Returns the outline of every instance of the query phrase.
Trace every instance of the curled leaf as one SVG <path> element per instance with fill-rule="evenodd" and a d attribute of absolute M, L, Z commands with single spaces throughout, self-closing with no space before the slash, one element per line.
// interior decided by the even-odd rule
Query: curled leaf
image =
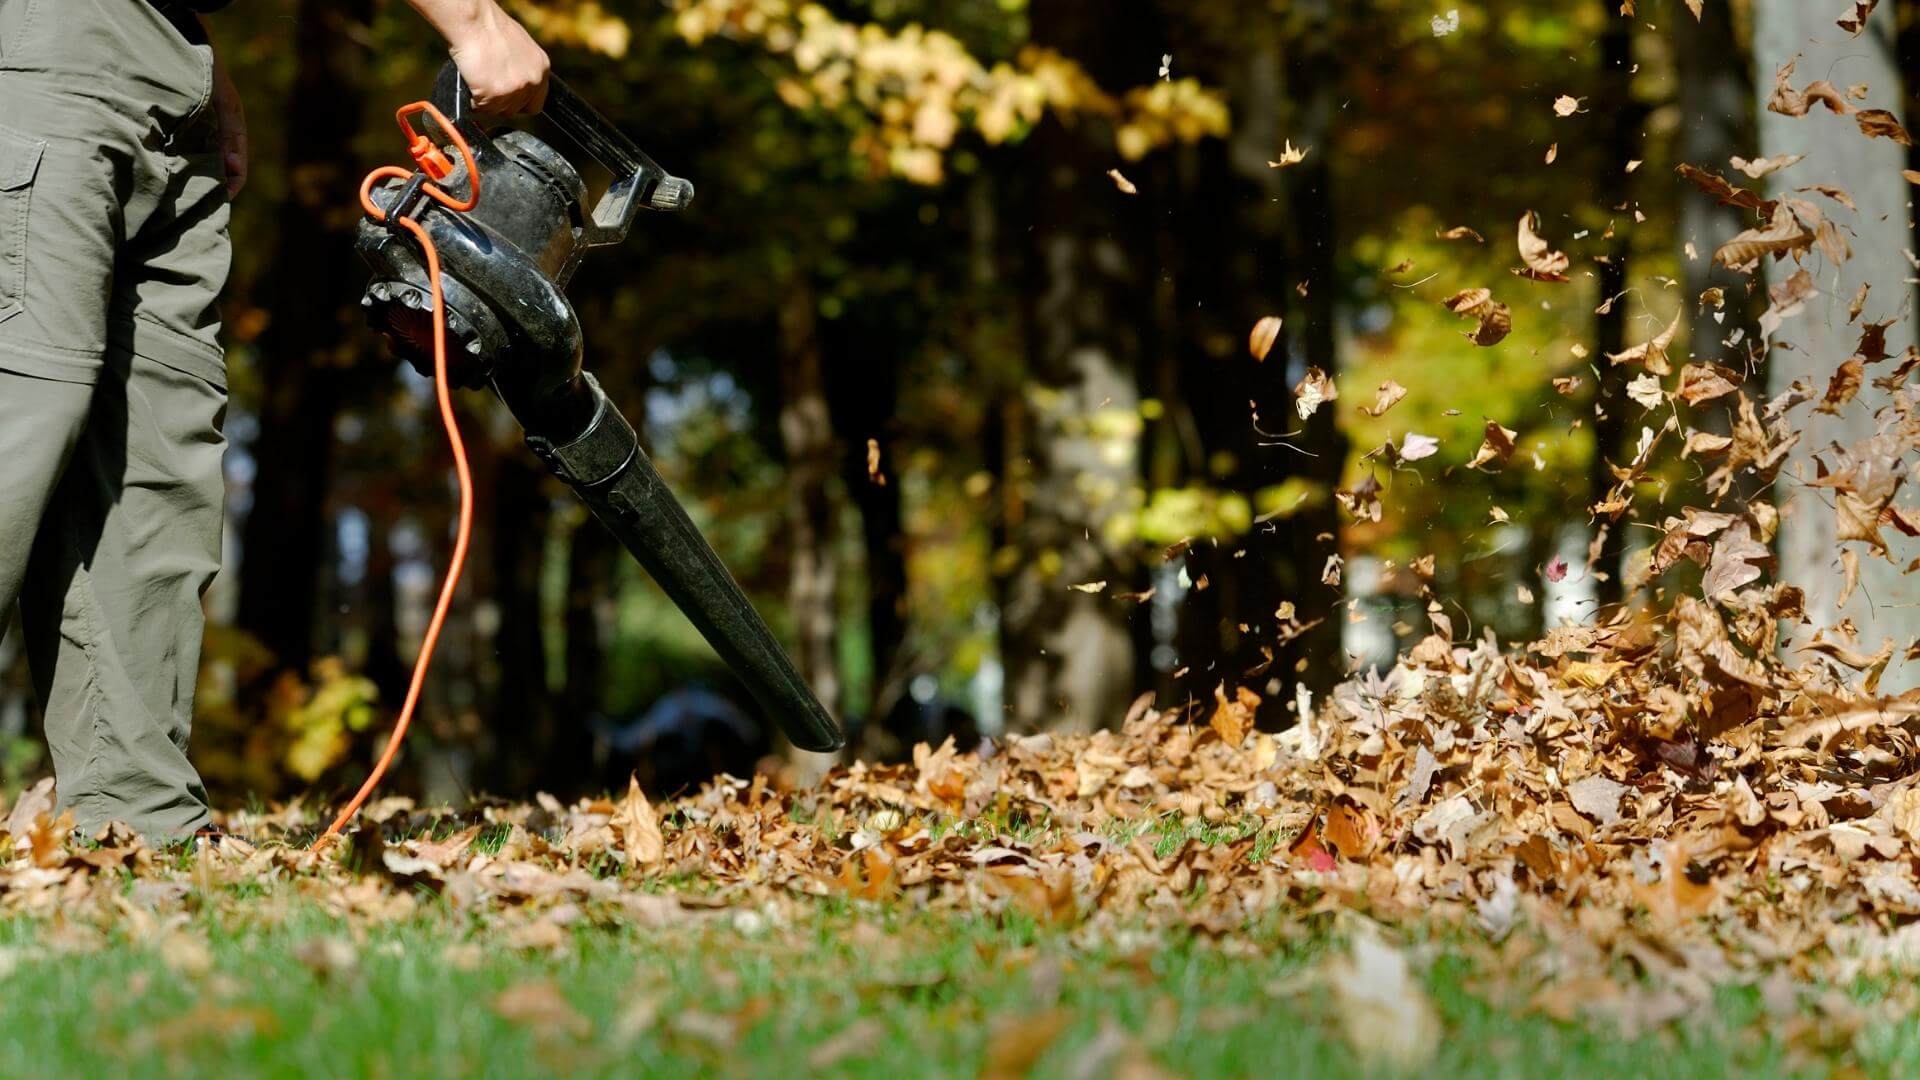
<path fill-rule="evenodd" d="M 1282 320 L 1277 316 L 1268 315 L 1258 320 L 1250 332 L 1248 344 L 1250 353 L 1256 361 L 1264 361 L 1277 341 L 1282 325 Z"/>
<path fill-rule="evenodd" d="M 1668 352 L 1678 332 L 1684 308 L 1678 309 L 1670 325 L 1662 332 L 1646 342 L 1620 353 L 1606 355 L 1611 364 L 1638 363 L 1652 374 L 1663 376 L 1672 372 L 1668 359 Z"/>
<path fill-rule="evenodd" d="M 1530 211 L 1521 217 L 1518 226 L 1518 249 L 1525 267 L 1515 271 L 1519 275 L 1543 281 L 1564 282 L 1569 280 L 1565 273 L 1570 265 L 1570 259 L 1565 253 L 1554 250 L 1537 232 L 1538 216 Z"/>

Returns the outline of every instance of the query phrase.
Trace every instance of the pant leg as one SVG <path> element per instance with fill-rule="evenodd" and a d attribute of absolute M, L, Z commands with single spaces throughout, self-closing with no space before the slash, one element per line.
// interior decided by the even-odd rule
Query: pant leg
<path fill-rule="evenodd" d="M 79 383 L 43 379 L 0 370 L 0 629 L 3 633 L 27 572 L 29 556 L 39 524 L 79 440 L 89 408 L 93 388 Z"/>
<path fill-rule="evenodd" d="M 108 353 L 84 433 L 40 529 L 22 598 L 30 659 L 45 711 L 61 805 L 74 809 L 79 827 L 90 832 L 116 819 L 155 839 L 188 834 L 209 820 L 203 785 L 186 755 L 204 624 L 201 599 L 219 566 L 224 487 L 221 465 L 225 391 L 204 379 L 133 353 L 115 350 Z"/>
<path fill-rule="evenodd" d="M 13 313 L 0 312 L 0 367 L 95 386 L 65 474 L 41 513 L 20 595 L 27 650 L 45 710 L 61 800 L 87 831 L 118 819 L 155 838 L 188 832 L 208 820 L 203 788 L 186 755 L 203 625 L 200 598 L 218 565 L 222 502 L 220 425 L 226 397 L 215 300 L 227 272 L 226 208 L 207 104 L 211 59 L 142 0 L 0 0 L 0 98 L 22 107 L 0 122 L 0 135 L 42 150 L 23 215 L 0 255 L 13 252 Z"/>

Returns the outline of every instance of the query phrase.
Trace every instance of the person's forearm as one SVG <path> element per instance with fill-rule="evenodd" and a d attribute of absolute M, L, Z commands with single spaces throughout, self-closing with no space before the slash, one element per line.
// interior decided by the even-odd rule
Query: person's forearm
<path fill-rule="evenodd" d="M 409 4 L 450 43 L 457 44 L 476 35 L 496 32 L 502 24 L 511 21 L 495 0 L 408 0 Z"/>

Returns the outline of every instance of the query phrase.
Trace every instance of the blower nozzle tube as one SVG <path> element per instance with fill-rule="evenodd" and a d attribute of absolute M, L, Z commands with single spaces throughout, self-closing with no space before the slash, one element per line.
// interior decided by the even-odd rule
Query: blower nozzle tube
<path fill-rule="evenodd" d="M 580 373 L 580 392 L 591 400 L 591 417 L 584 429 L 560 442 L 529 429 L 527 444 L 558 477 L 567 483 L 658 583 L 718 653 L 744 681 L 752 695 L 799 749 L 820 752 L 840 749 L 844 737 L 720 559 L 664 482 L 639 444 L 635 431 L 590 374 Z"/>

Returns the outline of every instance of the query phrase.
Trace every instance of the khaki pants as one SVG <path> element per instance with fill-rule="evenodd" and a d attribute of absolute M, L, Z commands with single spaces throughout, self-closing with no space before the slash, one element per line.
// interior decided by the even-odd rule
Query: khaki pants
<path fill-rule="evenodd" d="M 208 821 L 204 790 L 186 754 L 203 626 L 201 597 L 219 566 L 223 500 L 221 427 L 226 395 L 216 298 L 228 272 L 227 208 L 210 111 L 211 56 L 143 0 L 0 0 L 0 621 L 18 598 L 36 690 L 42 698 L 61 802 L 88 832 L 117 819 L 156 839 L 188 833 Z"/>

